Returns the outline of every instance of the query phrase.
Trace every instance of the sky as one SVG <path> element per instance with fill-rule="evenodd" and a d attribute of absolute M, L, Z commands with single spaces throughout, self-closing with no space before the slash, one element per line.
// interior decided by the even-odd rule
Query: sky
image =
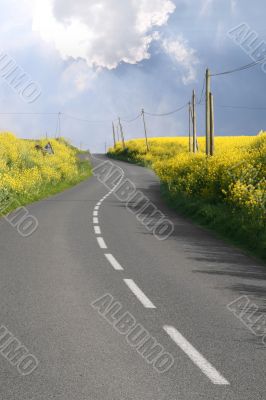
<path fill-rule="evenodd" d="M 112 145 L 112 120 L 117 127 L 117 117 L 121 117 L 126 139 L 144 136 L 143 124 L 140 118 L 130 123 L 126 122 L 138 116 L 142 108 L 148 113 L 155 114 L 167 113 L 188 103 L 194 88 L 199 101 L 202 91 L 206 67 L 213 73 L 227 71 L 252 62 L 251 54 L 257 46 L 266 43 L 265 15 L 266 5 L 264 0 L 253 2 L 246 0 L 39 0 L 0 0 L 0 131 L 10 131 L 23 138 L 40 138 L 47 134 L 52 137 L 59 133 L 58 113 L 62 113 L 60 117 L 60 133 L 77 146 L 96 152 L 103 152 L 106 146 Z M 266 129 L 266 110 L 260 109 L 266 106 L 266 69 L 258 66 L 238 73 L 213 77 L 211 84 L 215 107 L 215 135 L 255 135 L 262 129 Z M 146 116 L 147 129 L 149 137 L 164 136 L 184 136 L 188 134 L 188 112 L 187 107 L 177 113 L 163 117 Z M 10 59 L 40 89 L 36 101 L 28 102 L 5 77 L 1 55 L 3 60 Z M 242 24 L 246 24 L 255 35 L 256 42 L 244 48 L 228 32 Z M 204 103 L 197 106 L 198 134 L 204 136 Z M 232 108 L 236 106 L 259 109 Z"/>

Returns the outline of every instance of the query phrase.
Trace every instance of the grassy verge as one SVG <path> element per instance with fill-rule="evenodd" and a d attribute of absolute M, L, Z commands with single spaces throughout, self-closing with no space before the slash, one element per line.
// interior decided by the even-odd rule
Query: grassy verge
<path fill-rule="evenodd" d="M 222 203 L 212 204 L 201 199 L 189 198 L 179 193 L 171 193 L 166 185 L 162 184 L 161 186 L 162 196 L 169 206 L 200 225 L 216 232 L 222 238 L 246 251 L 251 255 L 258 257 L 265 261 L 266 259 L 266 235 L 265 230 L 258 230 L 254 225 L 253 221 L 249 220 L 247 216 L 244 216 L 242 212 Z"/>
<path fill-rule="evenodd" d="M 132 164 L 138 165 L 140 166 L 149 167 L 151 164 L 142 159 L 138 159 L 137 156 L 138 155 L 137 152 L 131 151 L 127 148 L 123 149 L 116 153 L 110 152 L 106 153 L 108 157 L 114 159 Z"/>
<path fill-rule="evenodd" d="M 266 234 L 264 226 L 260 228 L 257 220 L 238 208 L 230 205 L 223 202 L 207 200 L 200 197 L 192 196 L 188 196 L 184 193 L 173 190 L 169 190 L 169 186 L 162 181 L 161 188 L 162 196 L 170 207 L 202 226 L 216 232 L 220 237 L 237 246 L 243 249 L 250 254 L 266 261 Z M 110 151 L 109 157 L 146 167 L 153 168 L 152 162 L 139 155 L 138 151 L 127 148 L 116 153 Z"/>
<path fill-rule="evenodd" d="M 51 182 L 43 184 L 37 191 L 34 191 L 16 195 L 12 194 L 12 200 L 10 197 L 9 205 L 5 206 L 3 214 L 0 210 L 0 216 L 8 213 L 14 210 L 19 206 L 23 206 L 28 205 L 32 203 L 49 197 L 64 191 L 88 179 L 92 174 L 92 169 L 91 165 L 88 160 L 83 160 L 77 159 L 77 164 L 78 174 L 71 179 L 62 180 L 62 181 L 54 183 Z M 8 204 L 8 202 L 5 203 Z"/>

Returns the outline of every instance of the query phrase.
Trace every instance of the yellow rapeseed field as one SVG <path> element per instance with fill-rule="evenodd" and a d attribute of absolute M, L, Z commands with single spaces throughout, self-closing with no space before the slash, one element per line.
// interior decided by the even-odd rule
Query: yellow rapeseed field
<path fill-rule="evenodd" d="M 266 132 L 261 132 L 255 137 L 217 137 L 215 141 L 215 153 L 214 157 L 208 157 L 204 154 L 205 148 L 205 138 L 198 138 L 199 151 L 196 155 L 188 152 L 188 139 L 183 137 L 171 138 L 159 138 L 149 139 L 150 152 L 146 152 L 145 140 L 140 139 L 126 141 L 126 150 L 122 149 L 121 143 L 109 150 L 110 157 L 117 157 L 151 166 L 167 188 L 173 199 L 180 194 L 187 199 L 200 199 L 207 204 L 227 204 L 232 211 L 238 212 L 249 225 L 253 223 L 256 228 L 265 232 L 266 218 Z"/>
<path fill-rule="evenodd" d="M 43 147 L 47 144 L 47 140 L 34 141 L 18 139 L 12 133 L 0 133 L 0 203 L 8 199 L 11 195 L 22 198 L 31 194 L 37 195 L 39 191 L 44 191 L 44 187 L 48 185 L 55 186 L 60 182 L 65 181 L 69 182 L 76 179 L 79 173 L 75 150 L 68 146 L 64 140 L 48 139 L 54 148 L 54 155 L 46 154 L 35 149 L 35 145 L 37 144 Z"/>

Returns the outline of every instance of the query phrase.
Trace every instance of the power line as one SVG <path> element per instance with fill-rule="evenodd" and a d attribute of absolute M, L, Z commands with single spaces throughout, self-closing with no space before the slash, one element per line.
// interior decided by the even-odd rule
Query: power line
<path fill-rule="evenodd" d="M 179 108 L 170 112 L 166 113 L 157 114 L 149 113 L 145 111 L 145 114 L 149 116 L 159 117 L 168 116 L 176 113 L 182 110 L 187 107 L 188 103 L 186 103 L 186 104 Z"/>
<path fill-rule="evenodd" d="M 83 122 L 92 123 L 109 123 L 113 121 L 111 120 L 90 120 L 82 118 L 81 118 L 67 114 L 63 113 L 60 115 L 62 115 L 68 118 L 76 120 Z"/>
<path fill-rule="evenodd" d="M 201 94 L 200 99 L 197 103 L 197 105 L 200 105 L 202 103 L 203 99 L 204 92 L 205 90 L 206 80 L 204 77 L 203 84 Z"/>
<path fill-rule="evenodd" d="M 58 113 L 58 112 L 56 113 L 25 113 L 19 112 L 21 113 L 0 113 L 0 115 L 51 115 L 55 116 L 56 115 L 57 117 Z"/>
<path fill-rule="evenodd" d="M 259 60 L 237 68 L 235 69 L 230 70 L 218 73 L 213 74 L 209 75 L 213 77 L 218 76 L 230 74 L 241 71 L 252 68 L 261 63 L 266 61 L 266 59 L 264 58 L 263 58 Z"/>
<path fill-rule="evenodd" d="M 63 113 L 60 115 L 62 115 L 68 118 L 84 122 L 91 123 L 105 123 L 118 122 L 119 120 L 118 118 L 114 120 L 108 119 L 110 120 L 90 120 L 74 116 L 67 114 Z M 141 117 L 141 114 L 138 115 L 138 116 L 134 118 L 129 120 L 120 118 L 122 119 L 120 120 L 126 123 L 130 123 L 135 121 Z"/>
<path fill-rule="evenodd" d="M 246 106 L 230 105 L 216 105 L 216 107 L 221 108 L 238 109 L 255 110 L 266 110 L 266 107 L 252 107 Z"/>
<path fill-rule="evenodd" d="M 135 121 L 139 119 L 141 116 L 141 114 L 138 114 L 138 116 L 134 118 L 129 120 L 123 119 L 121 117 L 121 121 L 126 123 L 130 123 Z"/>

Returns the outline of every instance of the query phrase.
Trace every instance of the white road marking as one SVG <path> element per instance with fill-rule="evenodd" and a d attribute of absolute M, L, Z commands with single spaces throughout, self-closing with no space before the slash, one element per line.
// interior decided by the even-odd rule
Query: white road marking
<path fill-rule="evenodd" d="M 99 226 L 94 226 L 94 230 L 96 235 L 100 235 L 101 234 L 101 230 Z"/>
<path fill-rule="evenodd" d="M 107 246 L 103 238 L 101 237 L 97 237 L 97 240 L 100 248 L 103 249 L 107 249 Z"/>
<path fill-rule="evenodd" d="M 96 205 L 98 206 L 95 206 L 94 210 L 99 210 L 100 206 Z"/>
<path fill-rule="evenodd" d="M 94 211 L 93 214 L 93 216 L 97 217 L 98 215 L 98 211 Z"/>
<path fill-rule="evenodd" d="M 137 285 L 132 279 L 124 279 L 124 281 L 130 289 L 135 295 L 143 305 L 146 308 L 151 308 L 155 309 L 156 308 L 152 302 L 149 299 Z"/>
<path fill-rule="evenodd" d="M 164 329 L 171 338 L 187 355 L 200 369 L 214 384 L 219 385 L 230 385 L 230 383 L 210 364 L 191 344 L 183 337 L 181 333 L 177 331 L 174 327 L 168 326 L 164 326 Z"/>
<path fill-rule="evenodd" d="M 105 256 L 110 263 L 113 267 L 115 270 L 119 270 L 121 271 L 125 269 L 118 263 L 118 262 L 112 254 L 105 254 Z"/>
<path fill-rule="evenodd" d="M 96 217 L 94 217 L 93 220 L 93 224 L 99 224 L 99 219 Z"/>

